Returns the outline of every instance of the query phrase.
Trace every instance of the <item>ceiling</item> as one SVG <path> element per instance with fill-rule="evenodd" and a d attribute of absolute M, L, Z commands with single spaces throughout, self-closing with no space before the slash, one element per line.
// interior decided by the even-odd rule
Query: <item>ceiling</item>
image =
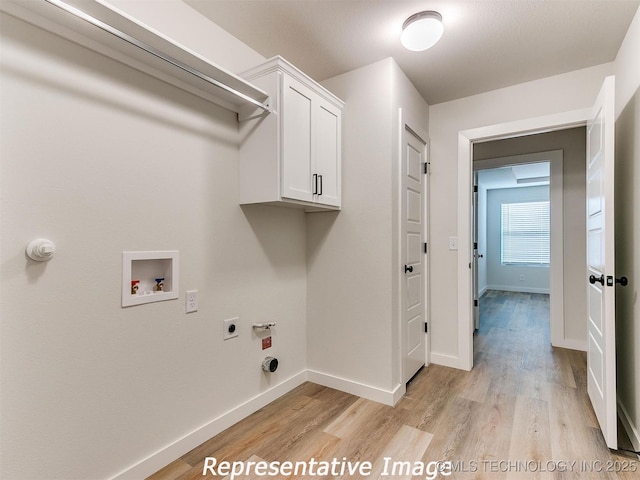
<path fill-rule="evenodd" d="M 320 81 L 392 56 L 430 105 L 520 83 L 613 61 L 636 10 L 640 0 L 318 0 L 183 0 L 188 4 L 264 56 L 281 55 L 316 80 Z M 407 17 L 422 10 L 436 10 L 442 14 L 445 32 L 439 43 L 425 52 L 408 52 L 401 46 L 399 40 L 402 24 Z"/>
<path fill-rule="evenodd" d="M 538 162 L 525 164 L 495 168 L 478 171 L 478 184 L 487 189 L 496 189 L 526 187 L 545 185 L 549 185 L 550 169 L 550 162 Z"/>

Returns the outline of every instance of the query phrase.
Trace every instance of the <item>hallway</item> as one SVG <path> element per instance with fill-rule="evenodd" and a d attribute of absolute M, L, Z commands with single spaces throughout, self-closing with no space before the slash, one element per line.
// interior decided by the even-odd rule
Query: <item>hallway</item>
<path fill-rule="evenodd" d="M 399 463 L 394 474 L 390 463 L 408 461 L 413 471 L 436 461 L 452 461 L 450 478 L 531 479 L 636 479 L 640 468 L 640 461 L 611 454 L 605 445 L 586 392 L 586 357 L 584 352 L 553 348 L 549 344 L 548 295 L 490 291 L 481 302 L 481 327 L 475 338 L 475 365 L 471 373 L 431 364 L 408 385 L 406 395 L 394 408 L 310 383 L 306 383 L 183 456 L 149 478 L 154 480 L 216 478 L 210 473 L 203 476 L 204 457 L 215 457 L 218 461 L 308 462 L 313 458 L 318 461 L 372 462 L 372 472 L 366 476 L 342 474 L 283 476 L 273 478 L 426 478 L 424 471 L 414 476 L 403 474 Z M 235 478 L 264 478 L 254 474 Z"/>

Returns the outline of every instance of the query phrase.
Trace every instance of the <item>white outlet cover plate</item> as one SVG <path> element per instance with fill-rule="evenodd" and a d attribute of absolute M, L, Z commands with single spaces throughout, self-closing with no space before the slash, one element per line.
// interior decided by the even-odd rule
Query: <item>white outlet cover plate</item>
<path fill-rule="evenodd" d="M 197 298 L 198 290 L 189 290 L 191 291 L 186 291 L 185 296 L 185 313 L 192 313 L 198 311 L 198 300 Z"/>
<path fill-rule="evenodd" d="M 239 333 L 239 316 L 234 318 L 228 319 L 223 321 L 223 340 L 227 340 L 233 338 L 238 337 Z M 236 329 L 232 332 L 229 332 L 229 328 L 231 325 L 235 325 Z"/>

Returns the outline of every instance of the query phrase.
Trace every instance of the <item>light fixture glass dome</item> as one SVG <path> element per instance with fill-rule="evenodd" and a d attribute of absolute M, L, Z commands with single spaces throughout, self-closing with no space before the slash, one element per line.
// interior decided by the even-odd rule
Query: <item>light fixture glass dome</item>
<path fill-rule="evenodd" d="M 423 51 L 435 45 L 441 37 L 444 31 L 444 26 L 442 23 L 442 17 L 438 12 L 432 11 L 422 11 L 411 16 L 403 23 L 403 30 L 401 36 L 401 42 L 406 49 L 413 51 Z"/>

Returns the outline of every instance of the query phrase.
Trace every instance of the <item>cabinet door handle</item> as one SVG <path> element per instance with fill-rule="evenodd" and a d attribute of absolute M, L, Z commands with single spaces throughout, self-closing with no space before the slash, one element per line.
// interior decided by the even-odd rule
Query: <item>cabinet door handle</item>
<path fill-rule="evenodd" d="M 314 195 L 318 194 L 318 176 L 317 174 L 313 174 L 313 190 L 312 194 L 314 194 Z"/>
<path fill-rule="evenodd" d="M 322 175 L 318 175 L 319 181 L 319 191 L 318 195 L 322 195 L 323 193 L 323 177 Z"/>

